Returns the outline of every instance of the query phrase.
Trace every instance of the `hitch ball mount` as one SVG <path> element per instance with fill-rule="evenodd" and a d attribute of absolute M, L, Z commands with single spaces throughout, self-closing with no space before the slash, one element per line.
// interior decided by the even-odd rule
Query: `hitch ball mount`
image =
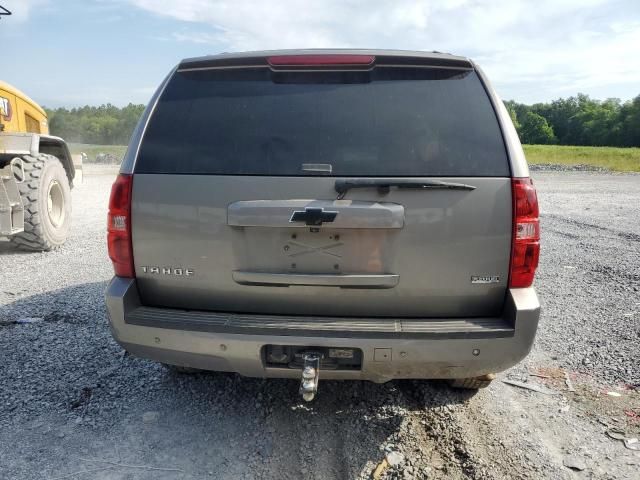
<path fill-rule="evenodd" d="M 308 352 L 303 354 L 303 363 L 301 383 L 299 391 L 302 395 L 303 399 L 308 402 L 313 400 L 317 392 L 320 369 L 320 361 L 322 357 L 322 354 L 315 352 Z"/>

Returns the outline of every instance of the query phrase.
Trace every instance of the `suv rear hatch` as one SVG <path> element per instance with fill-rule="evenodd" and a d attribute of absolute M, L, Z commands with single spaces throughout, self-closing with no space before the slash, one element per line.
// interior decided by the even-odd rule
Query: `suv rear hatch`
<path fill-rule="evenodd" d="M 218 311 L 302 315 L 389 317 L 461 317 L 498 315 L 503 307 L 508 279 L 512 232 L 512 196 L 509 164 L 497 118 L 484 86 L 470 63 L 359 55 L 304 55 L 235 59 L 231 65 L 202 62 L 181 65 L 167 83 L 147 124 L 134 169 L 131 222 L 135 268 L 140 297 L 145 305 Z"/>

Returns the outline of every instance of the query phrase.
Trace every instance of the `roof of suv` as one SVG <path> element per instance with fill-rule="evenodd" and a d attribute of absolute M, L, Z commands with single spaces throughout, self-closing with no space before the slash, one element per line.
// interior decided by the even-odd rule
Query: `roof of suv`
<path fill-rule="evenodd" d="M 377 63 L 397 65 L 422 65 L 445 66 L 470 69 L 474 67 L 471 60 L 465 57 L 453 55 L 448 53 L 400 50 L 372 49 L 291 49 L 287 50 L 275 50 L 226 53 L 183 59 L 179 65 L 179 69 L 244 66 L 248 65 L 261 66 L 268 66 L 266 57 L 285 55 L 371 55 L 376 57 Z"/>

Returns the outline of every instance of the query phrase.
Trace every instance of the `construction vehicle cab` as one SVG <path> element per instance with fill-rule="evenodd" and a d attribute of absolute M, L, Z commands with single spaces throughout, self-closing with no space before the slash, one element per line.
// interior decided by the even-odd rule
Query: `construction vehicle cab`
<path fill-rule="evenodd" d="M 75 170 L 69 149 L 63 139 L 50 135 L 46 112 L 35 102 L 19 90 L 0 80 L 0 237 L 8 237 L 12 243 L 21 249 L 35 251 L 46 251 L 58 248 L 66 241 L 71 226 L 71 192 Z"/>

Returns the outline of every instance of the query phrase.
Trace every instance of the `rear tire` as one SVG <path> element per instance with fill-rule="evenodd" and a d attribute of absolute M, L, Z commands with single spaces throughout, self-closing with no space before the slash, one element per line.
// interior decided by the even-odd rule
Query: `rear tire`
<path fill-rule="evenodd" d="M 25 177 L 23 182 L 18 184 L 24 208 L 24 231 L 10 237 L 10 241 L 20 249 L 28 251 L 49 251 L 59 248 L 66 241 L 71 225 L 71 211 L 72 207 L 70 186 L 66 173 L 61 163 L 56 157 L 46 154 L 39 154 L 35 156 L 29 155 L 22 156 Z"/>
<path fill-rule="evenodd" d="M 452 388 L 461 389 L 471 390 L 475 390 L 488 387 L 495 378 L 495 374 L 488 374 L 482 376 L 476 377 L 457 379 L 453 379 L 449 380 L 449 384 Z"/>

